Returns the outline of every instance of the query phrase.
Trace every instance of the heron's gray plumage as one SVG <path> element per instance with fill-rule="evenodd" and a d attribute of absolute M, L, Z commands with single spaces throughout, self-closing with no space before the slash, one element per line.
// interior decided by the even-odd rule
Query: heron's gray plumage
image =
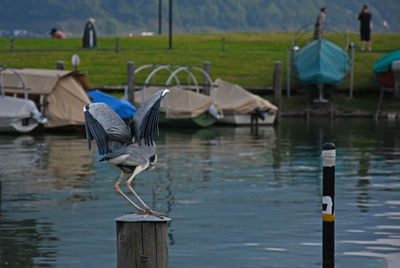
<path fill-rule="evenodd" d="M 163 89 L 154 94 L 147 100 L 142 104 L 140 108 L 135 114 L 132 121 L 131 126 L 131 131 L 135 139 L 140 143 L 144 140 L 145 145 L 153 144 L 154 139 L 157 134 L 158 136 L 158 126 L 160 107 L 162 97 L 167 93 Z"/>
<path fill-rule="evenodd" d="M 137 143 L 132 143 L 132 144 L 106 156 L 102 159 L 106 160 L 115 165 L 119 168 L 124 172 L 128 173 L 132 173 L 137 166 L 141 166 L 144 169 L 148 169 L 155 165 L 157 160 L 156 153 L 156 148 L 155 144 L 148 146 L 142 146 Z"/>
<path fill-rule="evenodd" d="M 154 140 L 158 132 L 158 123 L 160 110 L 161 98 L 170 90 L 160 90 L 153 95 L 146 101 L 142 105 L 135 114 L 129 127 L 125 123 L 109 106 L 104 103 L 92 103 L 84 107 L 85 127 L 89 150 L 91 149 L 91 140 L 94 139 L 97 145 L 99 152 L 103 157 L 99 161 L 107 161 L 116 166 L 122 171 L 121 175 L 114 186 L 115 190 L 137 209 L 143 213 L 149 213 L 158 216 L 162 215 L 151 210 L 141 199 L 136 193 L 131 186 L 132 181 L 136 175 L 145 170 L 152 169 L 157 162 L 156 147 Z M 119 185 L 127 173 L 132 173 L 126 184 L 128 188 L 135 196 L 143 206 L 145 210 L 136 204 L 124 193 L 120 190 Z"/>
<path fill-rule="evenodd" d="M 129 144 L 132 139 L 129 129 L 125 123 L 109 106 L 104 103 L 91 103 L 93 104 L 86 105 L 84 109 L 86 136 L 88 140 L 89 151 L 91 148 L 91 140 L 94 138 L 98 147 L 99 153 L 103 155 L 119 149 L 124 145 Z"/>

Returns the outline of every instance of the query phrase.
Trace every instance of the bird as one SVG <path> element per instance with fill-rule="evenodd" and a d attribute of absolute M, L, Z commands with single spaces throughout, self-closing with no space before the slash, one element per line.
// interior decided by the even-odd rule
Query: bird
<path fill-rule="evenodd" d="M 165 215 L 152 210 L 139 196 L 134 190 L 131 185 L 134 178 L 141 172 L 154 169 L 158 159 L 156 151 L 155 137 L 159 135 L 159 130 L 158 125 L 161 101 L 162 99 L 170 90 L 164 89 L 153 94 L 150 98 L 145 101 L 133 116 L 129 124 L 126 124 L 123 120 L 114 110 L 104 103 L 92 103 L 84 106 L 85 130 L 89 150 L 91 150 L 91 143 L 94 138 L 99 152 L 103 157 L 98 161 L 105 161 L 116 166 L 121 170 L 121 174 L 114 185 L 114 189 L 127 200 L 130 204 L 136 208 L 139 214 L 150 214 L 161 218 Z M 129 174 L 133 174 L 126 180 L 126 186 L 141 204 L 143 208 L 138 205 L 134 202 L 121 190 L 119 186 L 122 181 Z"/>

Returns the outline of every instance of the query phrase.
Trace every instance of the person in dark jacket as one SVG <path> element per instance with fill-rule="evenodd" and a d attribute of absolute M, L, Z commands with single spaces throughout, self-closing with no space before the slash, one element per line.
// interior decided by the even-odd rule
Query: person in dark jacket
<path fill-rule="evenodd" d="M 371 19 L 372 15 L 371 14 L 368 10 L 368 6 L 366 4 L 362 7 L 364 8 L 359 12 L 358 19 L 360 21 L 360 25 L 361 45 L 361 51 L 364 51 L 365 44 L 367 41 L 368 46 L 368 50 L 371 51 L 371 30 L 372 26 Z"/>

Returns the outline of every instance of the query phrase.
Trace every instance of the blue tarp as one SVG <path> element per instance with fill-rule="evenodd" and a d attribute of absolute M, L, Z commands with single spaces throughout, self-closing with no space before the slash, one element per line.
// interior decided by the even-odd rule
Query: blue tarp
<path fill-rule="evenodd" d="M 326 40 L 315 40 L 303 48 L 294 59 L 294 71 L 297 76 L 303 83 L 310 84 L 331 84 L 335 85 L 342 82 L 350 68 L 349 55 L 336 45 Z"/>
<path fill-rule="evenodd" d="M 130 118 L 134 115 L 136 111 L 136 107 L 131 104 L 127 101 L 119 99 L 102 92 L 98 90 L 88 91 L 88 96 L 91 98 L 93 103 L 102 102 L 107 104 L 108 105 L 123 119 Z"/>

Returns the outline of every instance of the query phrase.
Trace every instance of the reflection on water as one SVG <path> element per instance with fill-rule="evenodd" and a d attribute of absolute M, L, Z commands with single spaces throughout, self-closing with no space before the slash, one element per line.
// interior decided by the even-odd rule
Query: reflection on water
<path fill-rule="evenodd" d="M 0 136 L 0 171 L 3 188 L 3 203 L 1 217 L 1 238 L 0 242 L 1 262 L 1 267 L 21 267 L 48 266 L 48 263 L 57 263 L 57 244 L 59 239 L 53 227 L 54 223 L 46 214 L 57 208 L 60 201 L 58 198 L 52 198 L 60 191 L 64 192 L 74 188 L 84 187 L 88 182 L 87 176 L 93 167 L 93 157 L 87 152 L 85 140 L 74 137 L 56 136 L 49 135 L 40 137 L 25 136 Z M 82 197 L 71 195 L 64 200 L 75 199 L 82 201 Z"/>
<path fill-rule="evenodd" d="M 321 184 L 322 170 L 320 156 L 323 142 L 331 141 L 337 144 L 336 179 L 336 262 L 338 267 L 396 267 L 400 260 L 400 142 L 397 134 L 400 130 L 400 126 L 394 122 L 372 123 L 366 120 L 309 121 L 285 119 L 278 128 L 262 127 L 257 129 L 224 127 L 196 130 L 162 129 L 157 142 L 160 163 L 156 169 L 139 175 L 133 185 L 143 199 L 156 210 L 167 214 L 172 218 L 168 230 L 171 267 L 321 267 Z M 0 178 L 3 192 L 0 219 L 0 267 L 115 267 L 116 253 L 114 218 L 133 211 L 125 200 L 115 193 L 113 185 L 120 173 L 116 168 L 98 160 L 99 156 L 94 152 L 88 152 L 85 138 L 74 136 L 45 135 L 41 136 L 0 136 Z"/>

